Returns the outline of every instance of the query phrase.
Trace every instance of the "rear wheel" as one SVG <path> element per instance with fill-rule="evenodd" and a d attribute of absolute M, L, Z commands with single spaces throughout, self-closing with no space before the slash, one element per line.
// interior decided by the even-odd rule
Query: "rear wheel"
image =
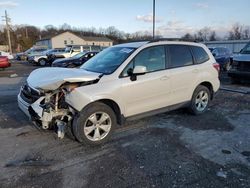
<path fill-rule="evenodd" d="M 39 59 L 38 64 L 41 66 L 45 66 L 47 63 L 46 59 L 42 58 L 43 59 Z"/>
<path fill-rule="evenodd" d="M 81 112 L 80 116 L 75 119 L 73 125 L 73 132 L 76 138 L 79 142 L 85 143 L 91 145 L 99 145 L 107 141 L 111 134 L 116 124 L 116 118 L 115 114 L 111 108 L 105 104 L 97 102 L 98 103 L 93 103 L 92 105 L 88 106 Z"/>
<path fill-rule="evenodd" d="M 204 113 L 207 109 L 210 101 L 211 94 L 208 88 L 202 85 L 199 85 L 195 90 L 192 97 L 190 108 L 190 112 L 196 115 Z"/>

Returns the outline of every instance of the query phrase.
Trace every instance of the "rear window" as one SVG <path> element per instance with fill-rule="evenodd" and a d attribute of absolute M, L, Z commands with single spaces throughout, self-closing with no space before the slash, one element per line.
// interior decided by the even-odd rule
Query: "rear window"
<path fill-rule="evenodd" d="M 193 64 L 193 60 L 189 47 L 185 45 L 170 45 L 168 46 L 170 57 L 170 68 L 180 67 L 185 66 L 191 65 Z"/>
<path fill-rule="evenodd" d="M 195 46 L 190 47 L 192 48 L 192 50 L 195 60 L 196 64 L 200 64 L 205 62 L 209 60 L 209 57 L 205 50 L 201 47 Z"/>

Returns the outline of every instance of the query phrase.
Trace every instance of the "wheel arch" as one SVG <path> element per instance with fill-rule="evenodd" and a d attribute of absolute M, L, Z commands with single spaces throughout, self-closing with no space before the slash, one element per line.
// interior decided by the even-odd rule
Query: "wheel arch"
<path fill-rule="evenodd" d="M 92 102 L 87 105 L 86 107 L 94 104 L 95 103 L 99 103 L 97 102 L 105 104 L 111 108 L 114 112 L 116 116 L 117 122 L 120 126 L 121 125 L 124 123 L 124 119 L 122 114 L 120 106 L 114 101 L 115 100 L 104 98 L 106 99 L 100 99 Z"/>
<path fill-rule="evenodd" d="M 210 95 L 211 101 L 213 99 L 214 95 L 214 91 L 213 86 L 210 82 L 206 81 L 202 82 L 196 87 L 196 88 L 200 85 L 207 87 L 209 89 L 211 96 Z"/>

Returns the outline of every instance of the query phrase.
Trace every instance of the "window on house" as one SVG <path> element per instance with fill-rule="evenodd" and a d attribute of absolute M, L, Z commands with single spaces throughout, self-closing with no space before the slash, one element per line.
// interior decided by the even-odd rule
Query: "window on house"
<path fill-rule="evenodd" d="M 64 44 L 66 45 L 67 44 L 67 40 L 64 40 Z"/>
<path fill-rule="evenodd" d="M 71 40 L 71 44 L 74 44 L 74 42 L 75 41 Z"/>

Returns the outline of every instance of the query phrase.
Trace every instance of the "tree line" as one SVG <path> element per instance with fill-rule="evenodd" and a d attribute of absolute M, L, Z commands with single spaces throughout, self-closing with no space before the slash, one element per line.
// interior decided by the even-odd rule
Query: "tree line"
<path fill-rule="evenodd" d="M 216 31 L 211 29 L 210 27 L 205 27 L 199 30 L 195 33 L 193 34 L 187 33 L 183 36 L 180 38 L 187 40 L 193 40 L 199 42 L 211 41 L 224 40 L 243 40 L 250 39 L 250 27 L 248 26 L 241 25 L 237 23 L 231 27 L 231 30 L 229 30 L 227 35 L 223 37 L 219 37 L 216 33 Z"/>
<path fill-rule="evenodd" d="M 41 39 L 50 38 L 66 31 L 69 31 L 79 36 L 92 36 L 107 37 L 114 41 L 114 44 L 142 40 L 152 40 L 152 34 L 146 31 L 144 32 L 126 33 L 119 30 L 113 26 L 106 28 L 100 28 L 98 29 L 93 27 L 89 28 L 82 28 L 72 27 L 67 24 L 63 24 L 62 26 L 56 27 L 52 25 L 48 25 L 41 29 L 37 27 L 28 25 L 20 25 L 12 26 L 11 31 L 11 39 L 12 47 L 14 52 L 23 51 L 33 46 L 37 40 Z M 250 39 L 250 28 L 239 24 L 234 24 L 226 37 L 222 38 L 218 37 L 216 31 L 215 31 L 208 27 L 205 27 L 193 34 L 187 33 L 181 37 L 181 39 L 188 40 L 194 40 L 198 42 L 210 41 L 221 40 L 231 40 Z M 0 44 L 2 45 L 7 44 L 7 37 L 5 29 L 0 30 Z M 159 38 L 162 36 L 156 36 Z"/>
<path fill-rule="evenodd" d="M 69 31 L 79 36 L 100 37 L 106 37 L 114 41 L 114 44 L 117 44 L 131 41 L 140 40 L 149 40 L 153 38 L 149 32 L 144 32 L 126 33 L 117 29 L 113 26 L 106 28 L 101 28 L 97 29 L 93 27 L 89 28 L 80 28 L 72 27 L 67 24 L 63 24 L 62 26 L 56 27 L 52 25 L 48 25 L 41 29 L 37 27 L 28 25 L 22 25 L 12 26 L 11 33 L 10 31 L 11 37 L 11 41 L 12 47 L 14 52 L 24 51 L 24 50 L 28 49 L 34 45 L 37 40 L 43 39 L 50 38 L 66 31 Z M 0 29 L 0 45 L 8 45 L 7 39 L 6 30 L 4 29 L 1 31 Z"/>

